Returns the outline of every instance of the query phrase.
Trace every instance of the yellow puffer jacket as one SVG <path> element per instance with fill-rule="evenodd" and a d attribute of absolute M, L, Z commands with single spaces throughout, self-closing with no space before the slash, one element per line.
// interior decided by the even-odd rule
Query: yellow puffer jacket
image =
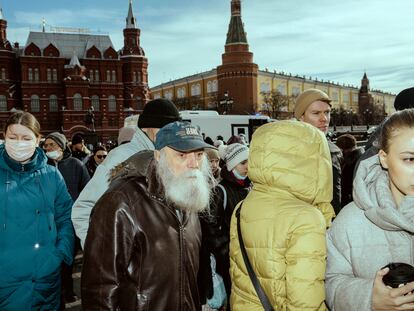
<path fill-rule="evenodd" d="M 254 134 L 250 149 L 248 177 L 253 181 L 253 188 L 244 201 L 241 212 L 241 231 L 248 256 L 259 280 L 275 310 L 326 310 L 324 302 L 325 297 L 324 286 L 326 247 L 325 242 L 325 232 L 327 224 L 335 214 L 330 203 L 332 199 L 332 168 L 328 144 L 322 132 L 307 124 L 297 121 L 279 121 L 260 127 Z M 247 272 L 240 250 L 237 232 L 237 220 L 234 213 L 231 221 L 230 254 L 231 263 L 230 272 L 232 281 L 231 304 L 232 311 L 245 311 L 263 310 Z"/>

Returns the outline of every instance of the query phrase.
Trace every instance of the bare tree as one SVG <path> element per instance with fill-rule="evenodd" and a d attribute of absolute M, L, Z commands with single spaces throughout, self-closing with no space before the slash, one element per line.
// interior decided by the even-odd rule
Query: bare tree
<path fill-rule="evenodd" d="M 272 90 L 274 91 L 262 92 L 261 93 L 264 103 L 263 108 L 264 106 L 263 112 L 270 116 L 272 118 L 277 119 L 282 116 L 286 116 L 290 113 L 287 113 L 291 104 L 294 100 L 296 96 L 290 95 L 292 96 L 284 95 L 277 90 Z"/>
<path fill-rule="evenodd" d="M 190 96 L 188 97 L 177 98 L 173 100 L 177 108 L 179 111 L 184 110 L 204 110 L 204 104 L 203 99 L 199 96 Z"/>

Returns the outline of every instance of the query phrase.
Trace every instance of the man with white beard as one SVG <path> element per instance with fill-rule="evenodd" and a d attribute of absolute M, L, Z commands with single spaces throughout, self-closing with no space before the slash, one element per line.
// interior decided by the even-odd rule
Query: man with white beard
<path fill-rule="evenodd" d="M 215 148 L 204 142 L 197 128 L 186 122 L 174 122 L 163 127 L 156 135 L 154 157 L 150 162 L 145 176 L 138 174 L 116 179 L 97 203 L 91 215 L 91 220 L 85 244 L 82 277 L 82 306 L 86 310 L 201 310 L 197 284 L 201 231 L 197 213 L 208 210 L 211 187 L 214 179 L 204 152 L 204 148 Z"/>

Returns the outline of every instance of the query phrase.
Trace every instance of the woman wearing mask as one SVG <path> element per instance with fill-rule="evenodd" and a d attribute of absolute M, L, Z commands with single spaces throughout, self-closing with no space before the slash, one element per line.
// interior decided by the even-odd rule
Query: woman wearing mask
<path fill-rule="evenodd" d="M 334 311 L 414 310 L 414 283 L 409 283 L 399 288 L 391 288 L 384 285 L 383 278 L 389 272 L 388 268 L 380 269 L 393 261 L 414 265 L 414 147 L 414 109 L 407 109 L 393 114 L 384 122 L 380 137 L 380 151 L 377 155 L 360 162 L 354 181 L 353 201 L 341 210 L 327 234 L 327 245 L 328 249 L 326 281 L 327 305 Z"/>
<path fill-rule="evenodd" d="M 107 156 L 108 153 L 104 145 L 101 146 L 97 146 L 96 149 L 93 154 L 86 163 L 86 167 L 90 176 L 92 178 L 98 166 L 99 165 L 104 161 Z"/>
<path fill-rule="evenodd" d="M 215 187 L 211 205 L 211 217 L 208 217 L 208 224 L 203 232 L 206 236 L 206 244 L 215 257 L 216 261 L 216 271 L 223 279 L 225 285 L 228 299 L 230 296 L 231 284 L 230 280 L 229 269 L 230 264 L 229 259 L 229 245 L 230 223 L 231 216 L 236 205 L 247 196 L 250 189 L 251 183 L 247 176 L 249 150 L 247 146 L 238 143 L 227 145 L 219 145 L 219 152 L 220 157 L 225 163 L 220 173 L 222 179 L 217 187 Z"/>
<path fill-rule="evenodd" d="M 72 202 L 61 174 L 53 167 L 47 164 L 47 158 L 43 151 L 37 147 L 40 139 L 40 126 L 34 116 L 27 112 L 17 112 L 10 117 L 6 123 L 4 131 L 5 135 L 5 144 L 0 146 L 0 259 L 0 310 L 59 310 L 60 298 L 60 269 L 62 261 L 70 265 L 73 259 L 72 252 L 74 240 L 74 235 L 70 218 Z"/>

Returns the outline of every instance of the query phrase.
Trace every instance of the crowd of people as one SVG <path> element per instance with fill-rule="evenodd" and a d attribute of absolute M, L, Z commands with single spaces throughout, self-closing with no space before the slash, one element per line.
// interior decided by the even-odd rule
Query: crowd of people
<path fill-rule="evenodd" d="M 84 137 L 75 134 L 69 142 L 63 133 L 54 132 L 41 139 L 39 123 L 31 113 L 18 111 L 9 118 L 4 129 L 4 144 L 0 144 L 0 310 L 63 310 L 66 302 L 77 300 L 73 290 L 72 269 L 74 254 L 83 251 L 81 290 L 82 309 L 87 310 L 328 310 L 346 311 L 414 310 L 414 279 L 393 286 L 385 284 L 385 277 L 392 275 L 392 263 L 414 265 L 414 202 L 414 88 L 401 91 L 395 99 L 396 112 L 383 121 L 364 150 L 351 134 L 343 134 L 334 143 L 327 138 L 332 101 L 327 94 L 317 89 L 306 89 L 295 101 L 294 119 L 268 123 L 257 129 L 250 142 L 243 135 L 231 137 L 226 143 L 220 136 L 215 139 L 203 136 L 199 128 L 181 120 L 175 105 L 167 99 L 156 99 L 148 102 L 138 120 L 138 126 L 120 129 L 117 148 L 101 144 L 87 149 Z"/>

